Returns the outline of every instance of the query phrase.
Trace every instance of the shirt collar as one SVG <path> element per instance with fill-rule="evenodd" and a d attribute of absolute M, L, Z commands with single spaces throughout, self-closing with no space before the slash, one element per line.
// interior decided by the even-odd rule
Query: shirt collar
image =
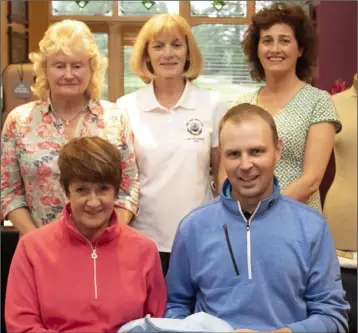
<path fill-rule="evenodd" d="M 160 105 L 160 104 L 156 98 L 154 91 L 154 81 L 151 81 L 148 85 L 139 91 L 138 92 L 138 104 L 141 110 L 146 111 L 152 111 L 158 108 L 163 109 L 167 109 Z M 181 107 L 185 109 L 195 109 L 195 104 L 196 98 L 195 93 L 196 93 L 195 89 L 195 85 L 188 80 L 186 80 L 185 87 L 182 95 L 176 104 L 172 109 L 176 108 Z"/>
<path fill-rule="evenodd" d="M 277 177 L 274 177 L 273 184 L 273 193 L 267 198 L 259 202 L 259 204 L 255 212 L 255 216 L 261 215 L 268 211 L 275 206 L 281 195 L 280 192 L 280 188 Z M 231 212 L 236 215 L 241 216 L 241 208 L 240 204 L 237 200 L 233 199 L 231 195 L 231 191 L 232 187 L 228 179 L 226 179 L 222 187 L 221 195 L 220 195 L 224 206 Z"/>
<path fill-rule="evenodd" d="M 97 115 L 104 113 L 102 107 L 98 101 L 92 100 L 90 99 L 88 103 L 88 109 L 92 114 Z M 38 104 L 43 115 L 44 115 L 52 111 L 51 106 L 52 108 L 52 105 L 50 97 L 48 97 L 46 101 L 39 101 Z"/>

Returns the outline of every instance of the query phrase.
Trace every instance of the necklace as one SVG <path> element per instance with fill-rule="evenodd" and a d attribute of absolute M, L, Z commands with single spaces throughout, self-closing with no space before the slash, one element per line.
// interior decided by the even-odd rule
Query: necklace
<path fill-rule="evenodd" d="M 84 113 L 84 111 L 80 111 L 82 112 L 79 112 L 76 116 L 71 119 L 67 120 L 57 115 L 56 116 L 62 120 L 65 125 L 65 126 L 69 126 L 71 122 L 77 118 L 80 114 Z"/>
<path fill-rule="evenodd" d="M 86 112 L 86 110 L 88 106 L 88 100 L 86 100 L 85 104 L 81 111 L 77 113 L 74 117 L 68 120 L 65 119 L 57 114 L 54 109 L 51 102 L 50 106 L 52 111 L 57 118 L 61 119 L 65 126 L 69 126 L 71 122 L 77 118 L 77 117 Z"/>

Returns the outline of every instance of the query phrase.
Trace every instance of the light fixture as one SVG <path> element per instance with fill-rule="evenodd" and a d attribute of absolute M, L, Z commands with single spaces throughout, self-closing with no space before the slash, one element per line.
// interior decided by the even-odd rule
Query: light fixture
<path fill-rule="evenodd" d="M 88 4 L 89 0 L 77 0 L 75 1 L 80 8 L 83 8 Z"/>
<path fill-rule="evenodd" d="M 142 1 L 142 5 L 148 10 L 150 10 L 153 6 L 155 3 L 155 1 Z"/>
<path fill-rule="evenodd" d="M 217 11 L 219 11 L 226 5 L 225 1 L 214 1 L 213 0 L 212 5 Z"/>

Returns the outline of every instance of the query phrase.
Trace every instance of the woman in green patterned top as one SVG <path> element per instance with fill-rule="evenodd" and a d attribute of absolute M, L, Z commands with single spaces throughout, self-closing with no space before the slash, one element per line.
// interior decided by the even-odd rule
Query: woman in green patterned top
<path fill-rule="evenodd" d="M 316 40 L 315 29 L 301 6 L 293 4 L 277 3 L 270 7 L 261 10 L 255 15 L 242 43 L 250 66 L 252 78 L 259 82 L 264 81 L 265 85 L 256 91 L 240 96 L 236 104 L 247 103 L 259 105 L 271 113 L 274 117 L 279 135 L 283 142 L 282 157 L 276 168 L 275 173 L 279 181 L 282 193 L 299 201 L 306 203 L 320 211 L 321 207 L 319 188 L 333 148 L 335 134 L 342 129 L 331 97 L 327 92 L 314 87 L 309 84 L 312 78 L 316 63 Z"/>

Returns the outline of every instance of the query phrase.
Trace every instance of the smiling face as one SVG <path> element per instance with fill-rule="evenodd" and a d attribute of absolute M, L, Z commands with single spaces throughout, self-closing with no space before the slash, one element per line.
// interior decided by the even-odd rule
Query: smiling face
<path fill-rule="evenodd" d="M 50 89 L 51 97 L 55 96 L 65 98 L 73 97 L 83 95 L 89 85 L 92 75 L 92 71 L 90 67 L 90 60 L 81 52 L 75 52 L 71 55 L 67 55 L 61 52 L 49 55 L 47 59 L 46 70 L 47 78 Z"/>
<path fill-rule="evenodd" d="M 228 178 L 232 186 L 232 196 L 240 202 L 241 207 L 245 210 L 250 211 L 254 210 L 259 202 L 272 194 L 273 188 L 273 181 L 275 165 L 280 158 L 281 150 L 281 141 L 275 144 L 270 126 L 264 120 L 257 116 L 253 116 L 236 123 L 230 120 L 223 125 L 220 136 L 220 141 L 221 159 Z"/>
<path fill-rule="evenodd" d="M 166 33 L 161 33 L 154 39 L 148 43 L 147 49 L 149 58 L 154 74 L 160 78 L 178 78 L 183 76 L 185 66 L 188 56 L 188 49 L 185 37 L 178 35 L 173 35 Z"/>
<path fill-rule="evenodd" d="M 72 181 L 69 186 L 69 190 L 67 196 L 69 200 L 72 212 L 71 215 L 73 222 L 82 235 L 90 240 L 100 231 L 109 226 L 111 216 L 114 210 L 115 192 L 114 186 L 110 184 L 83 182 L 84 181 Z"/>
<path fill-rule="evenodd" d="M 279 24 L 275 24 L 266 30 L 260 30 L 260 37 L 258 47 L 258 57 L 265 72 L 265 75 L 271 74 L 296 72 L 297 59 L 302 55 L 302 50 L 300 50 L 292 28 L 286 24 L 281 23 Z"/>

